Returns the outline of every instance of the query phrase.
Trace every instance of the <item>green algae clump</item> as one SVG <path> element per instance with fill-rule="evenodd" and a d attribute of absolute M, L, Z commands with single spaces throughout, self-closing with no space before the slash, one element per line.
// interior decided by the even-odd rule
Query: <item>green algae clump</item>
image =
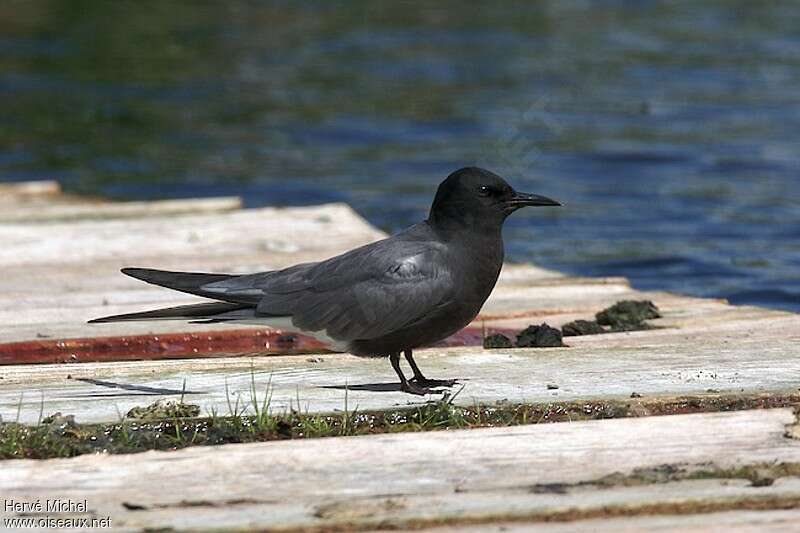
<path fill-rule="evenodd" d="M 128 411 L 126 415 L 127 419 L 139 420 L 143 421 L 173 419 L 180 418 L 190 418 L 197 417 L 200 413 L 200 407 L 196 405 L 179 402 L 161 400 L 144 407 L 135 407 Z"/>
<path fill-rule="evenodd" d="M 517 347 L 563 347 L 562 335 L 561 331 L 544 323 L 538 326 L 531 325 L 517 335 Z"/>

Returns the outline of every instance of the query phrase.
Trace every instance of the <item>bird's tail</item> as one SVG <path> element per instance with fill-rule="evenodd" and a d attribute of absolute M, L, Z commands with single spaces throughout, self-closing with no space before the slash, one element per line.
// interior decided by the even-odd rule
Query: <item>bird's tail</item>
<path fill-rule="evenodd" d="M 124 268 L 120 271 L 127 275 L 151 284 L 191 294 L 234 303 L 253 303 L 228 297 L 223 293 L 206 291 L 202 288 L 208 284 L 231 279 L 240 276 L 231 274 L 217 274 L 186 272 L 176 272 L 143 268 Z"/>
<path fill-rule="evenodd" d="M 202 287 L 207 284 L 230 279 L 238 276 L 227 274 L 216 274 L 181 272 L 173 272 L 160 270 L 140 268 L 125 268 L 121 271 L 127 275 L 152 284 L 195 295 L 213 298 L 219 301 L 173 307 L 148 311 L 105 317 L 92 320 L 89 323 L 149 320 L 173 320 L 226 321 L 255 316 L 255 310 L 253 305 L 246 302 L 231 300 L 223 295 L 206 291 Z"/>
<path fill-rule="evenodd" d="M 254 308 L 248 305 L 225 302 L 209 302 L 204 303 L 185 305 L 133 313 L 109 316 L 90 320 L 89 323 L 103 323 L 129 321 L 162 320 L 188 320 L 204 322 L 216 322 L 237 321 L 257 316 Z"/>

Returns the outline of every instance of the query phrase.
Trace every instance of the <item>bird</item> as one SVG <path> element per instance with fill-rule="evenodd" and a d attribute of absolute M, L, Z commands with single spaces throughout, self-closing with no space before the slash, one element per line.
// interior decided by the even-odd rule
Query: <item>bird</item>
<path fill-rule="evenodd" d="M 400 391 L 417 395 L 444 392 L 439 387 L 453 387 L 457 379 L 427 379 L 413 359 L 413 349 L 431 345 L 457 332 L 474 320 L 495 286 L 504 262 L 503 223 L 510 214 L 525 206 L 561 206 L 560 202 L 541 195 L 518 192 L 500 176 L 479 167 L 465 167 L 452 172 L 439 185 L 427 219 L 392 236 L 354 249 L 326 260 L 299 264 L 280 270 L 238 275 L 164 271 L 147 268 L 122 268 L 122 273 L 148 283 L 207 298 L 213 301 L 95 319 L 91 323 L 133 320 L 172 319 L 218 322 L 281 323 L 326 339 L 337 349 L 362 357 L 387 357 L 400 382 Z M 414 373 L 408 380 L 399 365 L 402 353 Z"/>

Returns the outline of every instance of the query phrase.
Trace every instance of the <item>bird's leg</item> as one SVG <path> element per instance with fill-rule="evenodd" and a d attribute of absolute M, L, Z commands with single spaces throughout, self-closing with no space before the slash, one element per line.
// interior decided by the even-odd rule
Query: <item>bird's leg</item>
<path fill-rule="evenodd" d="M 400 367 L 400 352 L 397 352 L 390 354 L 389 359 L 392 366 L 399 378 L 401 383 L 401 390 L 410 394 L 423 395 L 432 392 L 426 388 L 419 387 L 415 384 L 410 383 L 406 378 Z"/>
<path fill-rule="evenodd" d="M 451 387 L 455 385 L 456 380 L 445 380 L 429 379 L 424 376 L 413 358 L 411 349 L 407 349 L 403 352 L 405 357 L 412 369 L 414 375 L 410 382 L 425 387 L 433 387 L 438 386 Z"/>

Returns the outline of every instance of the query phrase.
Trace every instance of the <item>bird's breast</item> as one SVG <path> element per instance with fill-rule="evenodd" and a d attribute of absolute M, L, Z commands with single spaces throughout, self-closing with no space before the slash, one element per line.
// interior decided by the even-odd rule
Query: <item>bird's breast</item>
<path fill-rule="evenodd" d="M 492 291 L 497 281 L 503 264 L 504 255 L 502 240 L 493 240 L 486 242 L 478 242 L 462 249 L 454 258 L 454 263 L 457 264 L 455 280 L 457 287 L 465 296 L 480 299 L 482 304 Z"/>
<path fill-rule="evenodd" d="M 489 248 L 471 250 L 470 253 L 459 253 L 459 263 L 454 265 L 452 283 L 452 295 L 445 306 L 440 310 L 440 314 L 447 317 L 450 325 L 447 334 L 453 333 L 464 327 L 475 319 L 494 288 L 502 266 L 502 251 L 499 255 Z"/>

